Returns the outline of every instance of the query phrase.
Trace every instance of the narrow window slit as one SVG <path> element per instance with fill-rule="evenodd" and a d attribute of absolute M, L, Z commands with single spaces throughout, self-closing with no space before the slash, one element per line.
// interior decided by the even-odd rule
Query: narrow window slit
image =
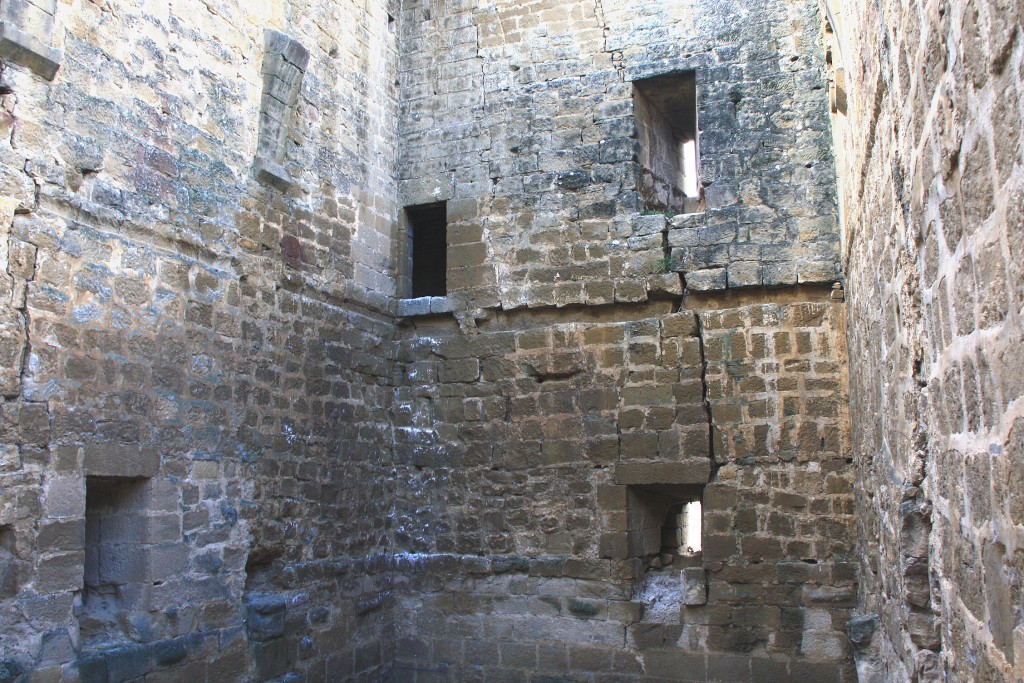
<path fill-rule="evenodd" d="M 409 298 L 428 297 L 442 297 L 447 295 L 447 213 L 445 201 L 429 204 L 406 207 L 405 211 L 408 227 L 408 249 L 407 264 L 409 275 Z"/>

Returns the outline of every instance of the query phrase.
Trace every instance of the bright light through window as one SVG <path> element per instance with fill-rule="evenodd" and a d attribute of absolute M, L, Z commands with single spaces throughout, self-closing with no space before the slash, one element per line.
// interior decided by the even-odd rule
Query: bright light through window
<path fill-rule="evenodd" d="M 682 157 L 683 192 L 686 196 L 691 198 L 695 198 L 699 196 L 697 174 L 697 148 L 695 140 L 689 140 L 681 143 Z"/>

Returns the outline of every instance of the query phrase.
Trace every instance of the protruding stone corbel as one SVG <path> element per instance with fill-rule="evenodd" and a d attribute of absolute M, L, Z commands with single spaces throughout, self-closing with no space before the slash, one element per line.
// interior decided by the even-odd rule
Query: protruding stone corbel
<path fill-rule="evenodd" d="M 54 29 L 57 0 L 0 0 L 0 57 L 30 69 L 47 80 L 53 80 L 63 60 L 63 53 L 49 45 Z"/>
<path fill-rule="evenodd" d="M 286 191 L 292 183 L 292 179 L 282 164 L 285 156 L 287 135 L 290 129 L 302 82 L 309 58 L 309 52 L 299 42 L 276 30 L 268 29 L 264 31 L 266 49 L 262 66 L 263 86 L 261 105 L 259 139 L 255 165 L 256 179 Z"/>

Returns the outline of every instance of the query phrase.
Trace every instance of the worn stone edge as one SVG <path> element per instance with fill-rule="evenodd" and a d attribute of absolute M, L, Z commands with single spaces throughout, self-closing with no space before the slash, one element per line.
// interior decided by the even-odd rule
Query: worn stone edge
<path fill-rule="evenodd" d="M 38 38 L 19 29 L 7 22 L 0 22 L 0 56 L 22 66 L 28 68 L 47 80 L 52 81 L 61 65 L 64 57 L 63 52 L 47 45 Z"/>

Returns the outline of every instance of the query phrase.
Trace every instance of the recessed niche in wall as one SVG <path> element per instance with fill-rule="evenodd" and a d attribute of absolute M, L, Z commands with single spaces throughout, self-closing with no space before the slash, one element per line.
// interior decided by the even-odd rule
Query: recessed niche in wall
<path fill-rule="evenodd" d="M 627 488 L 628 543 L 630 556 L 641 560 L 645 570 L 636 587 L 634 598 L 643 605 L 642 621 L 658 623 L 680 623 L 680 605 L 692 603 L 685 595 L 684 578 L 686 572 L 701 572 L 701 532 L 702 528 L 701 507 L 702 487 L 689 485 L 632 485 Z"/>
<path fill-rule="evenodd" d="M 681 568 L 699 564 L 701 547 L 701 503 L 702 487 L 691 485 L 665 485 L 652 484 L 628 486 L 629 555 L 643 560 L 646 567 L 652 569 L 674 566 Z"/>
<path fill-rule="evenodd" d="M 129 612 L 145 608 L 149 588 L 152 584 L 151 570 L 150 521 L 145 507 L 147 480 L 86 477 L 86 543 L 83 603 L 80 625 L 83 642 L 91 644 L 122 640 L 128 635 L 124 630 Z"/>
<path fill-rule="evenodd" d="M 642 174 L 640 191 L 649 210 L 664 210 L 676 213 L 693 213 L 703 210 L 703 200 L 699 174 L 699 147 L 696 78 L 694 71 L 680 71 L 633 82 L 634 112 L 639 140 L 639 151 Z"/>
<path fill-rule="evenodd" d="M 406 269 L 408 285 L 407 298 L 432 297 L 442 297 L 447 295 L 447 214 L 446 201 L 428 204 L 405 207 L 405 216 L 408 234 L 406 260 Z"/>

